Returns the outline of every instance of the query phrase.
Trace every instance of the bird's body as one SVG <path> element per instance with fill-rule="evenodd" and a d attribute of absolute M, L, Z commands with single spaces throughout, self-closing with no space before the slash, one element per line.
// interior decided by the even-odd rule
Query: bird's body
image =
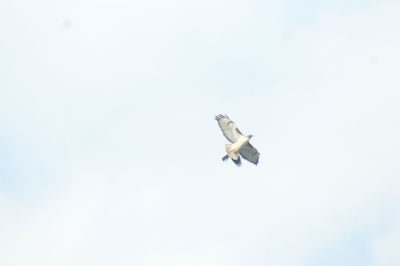
<path fill-rule="evenodd" d="M 231 144 L 226 144 L 226 150 L 227 154 L 232 153 L 239 153 L 240 150 L 242 146 L 249 142 L 250 138 L 247 136 L 240 135 L 235 143 Z"/>
<path fill-rule="evenodd" d="M 240 156 L 249 161 L 257 165 L 260 153 L 248 142 L 252 136 L 251 134 L 247 136 L 242 134 L 233 121 L 227 116 L 219 115 L 215 117 L 224 135 L 232 144 L 225 144 L 225 150 L 227 154 L 221 159 L 225 161 L 230 157 L 234 163 L 238 166 L 242 165 L 241 164 Z"/>

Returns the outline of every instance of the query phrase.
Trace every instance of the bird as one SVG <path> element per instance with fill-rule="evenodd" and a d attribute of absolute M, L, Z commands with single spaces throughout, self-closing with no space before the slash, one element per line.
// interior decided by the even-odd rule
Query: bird
<path fill-rule="evenodd" d="M 220 114 L 214 117 L 217 120 L 218 124 L 227 140 L 233 144 L 225 144 L 225 148 L 226 154 L 221 160 L 225 161 L 231 158 L 234 163 L 239 167 L 241 166 L 241 157 L 250 162 L 256 165 L 258 164 L 260 153 L 248 141 L 254 136 L 250 135 L 243 135 L 237 127 L 235 123 L 226 115 Z"/>

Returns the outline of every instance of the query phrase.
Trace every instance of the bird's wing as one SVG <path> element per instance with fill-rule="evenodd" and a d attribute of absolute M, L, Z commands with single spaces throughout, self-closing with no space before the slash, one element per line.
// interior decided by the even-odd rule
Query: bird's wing
<path fill-rule="evenodd" d="M 240 135 L 242 135 L 242 134 L 237 127 L 233 121 L 226 115 L 221 115 L 221 114 L 215 117 L 224 135 L 231 143 L 235 143 Z"/>
<path fill-rule="evenodd" d="M 257 165 L 258 163 L 259 158 L 260 154 L 257 150 L 257 149 L 253 147 L 250 143 L 245 143 L 240 149 L 239 154 L 246 160 Z"/>

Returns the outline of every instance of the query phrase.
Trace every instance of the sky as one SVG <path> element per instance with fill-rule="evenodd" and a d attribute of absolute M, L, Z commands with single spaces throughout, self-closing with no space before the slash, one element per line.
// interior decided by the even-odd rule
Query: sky
<path fill-rule="evenodd" d="M 134 265 L 149 266 L 213 265 L 218 266 L 400 266 L 400 139 L 400 81 L 398 72 L 400 59 L 399 2 L 387 0 L 294 1 L 180 0 L 167 1 L 87 0 L 2 0 L 0 7 L 0 266 Z M 226 141 L 213 117 L 220 113 L 229 115 L 244 134 L 253 134 L 251 142 L 261 154 L 258 166 L 245 162 L 240 169 L 231 162 L 221 162 Z"/>

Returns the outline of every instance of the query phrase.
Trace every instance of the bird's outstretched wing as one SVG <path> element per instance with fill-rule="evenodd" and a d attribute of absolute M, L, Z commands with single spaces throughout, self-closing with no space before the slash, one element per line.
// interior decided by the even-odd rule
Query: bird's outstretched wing
<path fill-rule="evenodd" d="M 257 149 L 253 147 L 250 143 L 247 143 L 241 147 L 239 153 L 244 159 L 256 165 L 258 164 L 258 162 L 260 154 L 257 150 Z"/>
<path fill-rule="evenodd" d="M 226 115 L 221 115 L 221 114 L 215 117 L 224 135 L 231 143 L 235 143 L 240 135 L 242 135 L 242 134 L 237 127 L 233 121 Z"/>

